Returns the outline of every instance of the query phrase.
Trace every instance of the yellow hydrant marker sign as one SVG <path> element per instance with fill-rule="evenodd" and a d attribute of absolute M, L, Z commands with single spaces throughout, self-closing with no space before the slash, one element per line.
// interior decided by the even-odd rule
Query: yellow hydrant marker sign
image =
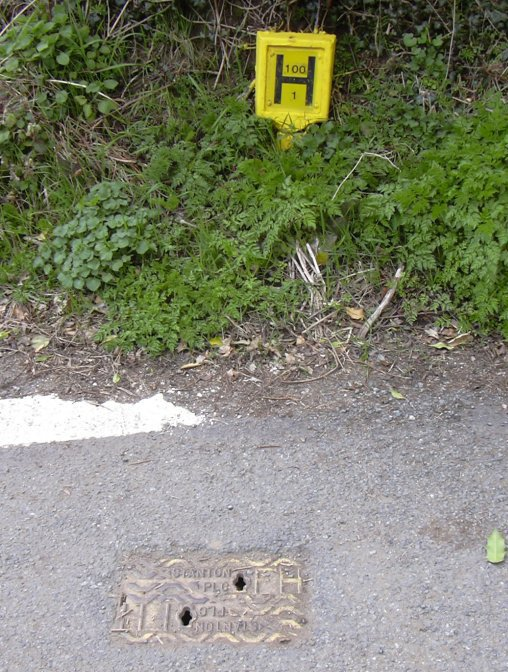
<path fill-rule="evenodd" d="M 256 112 L 258 116 L 270 118 L 284 131 L 301 130 L 311 123 L 328 119 L 331 91 L 336 36 L 322 33 L 311 34 L 293 33 L 280 33 L 264 31 L 257 34 L 256 69 Z"/>

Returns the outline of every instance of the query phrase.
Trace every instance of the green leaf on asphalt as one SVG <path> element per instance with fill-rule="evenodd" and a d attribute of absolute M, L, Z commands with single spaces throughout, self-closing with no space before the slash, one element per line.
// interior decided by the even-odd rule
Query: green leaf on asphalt
<path fill-rule="evenodd" d="M 390 392 L 392 397 L 395 399 L 401 400 L 405 399 L 405 397 L 402 393 L 397 390 L 393 388 L 390 388 Z"/>
<path fill-rule="evenodd" d="M 487 550 L 487 560 L 492 563 L 499 563 L 503 561 L 505 557 L 505 542 L 504 538 L 500 532 L 495 528 L 488 538 L 486 550 Z"/>

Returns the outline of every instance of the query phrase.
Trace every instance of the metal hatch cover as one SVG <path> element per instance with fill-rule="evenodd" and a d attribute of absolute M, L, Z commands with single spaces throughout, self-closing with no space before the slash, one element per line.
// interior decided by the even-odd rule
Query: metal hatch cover
<path fill-rule="evenodd" d="M 172 557 L 157 559 L 138 557 L 126 566 L 120 587 L 115 619 L 112 630 L 113 636 L 134 643 L 156 642 L 163 645 L 182 643 L 208 643 L 218 641 L 226 641 L 236 644 L 289 643 L 305 634 L 307 620 L 305 616 L 306 596 L 306 581 L 302 576 L 302 567 L 295 560 L 284 557 L 208 556 L 192 554 L 182 557 Z"/>

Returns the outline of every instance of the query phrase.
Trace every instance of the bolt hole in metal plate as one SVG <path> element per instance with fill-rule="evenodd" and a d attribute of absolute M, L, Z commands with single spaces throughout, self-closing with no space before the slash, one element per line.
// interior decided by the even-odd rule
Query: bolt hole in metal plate
<path fill-rule="evenodd" d="M 229 556 L 189 554 L 181 557 L 154 558 L 140 557 L 132 559 L 125 567 L 119 591 L 114 625 L 112 631 L 114 637 L 134 643 L 156 643 L 169 646 L 180 643 L 205 643 L 224 641 L 239 644 L 277 643 L 287 644 L 304 636 L 307 624 L 306 613 L 306 591 L 307 581 L 300 563 L 288 557 Z"/>

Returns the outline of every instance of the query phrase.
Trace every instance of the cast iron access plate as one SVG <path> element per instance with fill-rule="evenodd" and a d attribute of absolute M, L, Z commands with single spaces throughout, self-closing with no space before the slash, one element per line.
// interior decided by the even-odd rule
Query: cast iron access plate
<path fill-rule="evenodd" d="M 183 557 L 151 558 L 135 558 L 126 566 L 120 588 L 115 620 L 112 630 L 114 636 L 136 643 L 156 642 L 169 645 L 182 642 L 199 643 L 203 642 L 226 641 L 237 644 L 288 643 L 305 634 L 306 581 L 302 568 L 297 561 L 286 557 L 234 556 L 215 556 L 190 554 Z"/>

